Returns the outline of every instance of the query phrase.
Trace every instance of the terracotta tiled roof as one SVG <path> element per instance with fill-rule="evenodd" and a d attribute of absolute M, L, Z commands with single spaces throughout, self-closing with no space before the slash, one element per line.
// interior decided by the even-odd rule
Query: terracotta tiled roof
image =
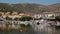
<path fill-rule="evenodd" d="M 21 15 L 15 14 L 9 15 L 11 14 L 3 14 L 3 16 L 34 16 L 31 14 L 25 14 Z"/>

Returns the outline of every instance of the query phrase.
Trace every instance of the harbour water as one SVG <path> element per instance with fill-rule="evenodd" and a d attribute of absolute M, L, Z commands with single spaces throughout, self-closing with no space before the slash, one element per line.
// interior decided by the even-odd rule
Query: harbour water
<path fill-rule="evenodd" d="M 22 30 L 18 29 L 20 30 L 0 30 L 0 34 L 60 34 L 60 30 L 56 30 L 55 27 L 48 26 L 47 27 L 45 22 L 47 21 L 42 22 L 42 23 L 38 25 L 34 22 L 32 26 L 34 27 L 29 29 L 27 28 L 26 27 L 26 31 Z M 40 20 L 40 22 L 41 22 L 41 21 Z M 35 24 L 34 25 L 34 23 L 35 23 Z"/>
<path fill-rule="evenodd" d="M 46 27 L 46 28 L 39 30 L 35 30 L 31 28 L 26 30 L 27 31 L 19 30 L 21 29 L 17 30 L 0 30 L 0 34 L 60 34 L 60 30 L 57 30 L 53 27 Z"/>

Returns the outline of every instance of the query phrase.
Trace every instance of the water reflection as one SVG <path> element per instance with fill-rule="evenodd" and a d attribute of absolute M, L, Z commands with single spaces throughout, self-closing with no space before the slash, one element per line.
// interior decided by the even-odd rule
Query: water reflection
<path fill-rule="evenodd" d="M 40 29 L 39 31 L 35 31 L 39 34 L 39 33 L 44 34 L 60 34 L 60 30 L 57 30 L 53 27 L 48 27 L 45 29 Z"/>
<path fill-rule="evenodd" d="M 25 31 L 20 32 L 20 30 L 8 30 L 10 31 L 6 30 L 2 30 L 4 31 L 0 30 L 0 34 L 60 34 L 60 30 L 56 30 L 55 28 L 51 27 L 47 27 L 46 29 L 42 29 L 38 31 L 33 30 L 35 31 L 28 29 Z"/>

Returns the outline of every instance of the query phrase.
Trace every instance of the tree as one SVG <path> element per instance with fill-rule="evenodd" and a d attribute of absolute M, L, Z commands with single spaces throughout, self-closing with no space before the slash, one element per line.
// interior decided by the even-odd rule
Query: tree
<path fill-rule="evenodd" d="M 60 16 L 56 16 L 55 19 L 59 21 L 60 21 Z"/>
<path fill-rule="evenodd" d="M 14 18 L 14 20 L 18 20 L 20 18 Z"/>
<path fill-rule="evenodd" d="M 29 16 L 24 16 L 20 18 L 19 19 L 19 20 L 24 21 L 29 21 L 33 18 Z"/>
<path fill-rule="evenodd" d="M 18 19 L 21 21 L 25 21 L 26 20 L 22 17 Z"/>
<path fill-rule="evenodd" d="M 6 19 L 7 20 L 11 20 L 13 19 L 7 16 Z"/>

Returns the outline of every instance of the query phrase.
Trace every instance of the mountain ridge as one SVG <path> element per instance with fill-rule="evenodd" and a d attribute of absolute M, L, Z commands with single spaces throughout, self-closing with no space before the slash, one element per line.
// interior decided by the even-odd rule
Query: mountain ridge
<path fill-rule="evenodd" d="M 58 11 L 56 12 L 60 12 L 60 3 L 58 3 L 46 6 L 47 5 L 37 4 L 32 4 L 26 3 L 22 4 L 24 3 L 20 4 L 12 4 L 4 3 L 0 3 L 0 8 L 4 8 L 8 11 L 15 11 L 25 13 L 38 13 L 39 14 L 40 13 L 52 11 L 54 12 Z"/>

